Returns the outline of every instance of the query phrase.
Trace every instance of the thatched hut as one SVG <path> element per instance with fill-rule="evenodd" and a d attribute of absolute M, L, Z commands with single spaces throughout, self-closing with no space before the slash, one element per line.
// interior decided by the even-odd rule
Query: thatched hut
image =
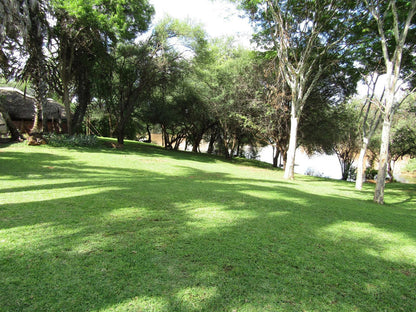
<path fill-rule="evenodd" d="M 29 133 L 33 125 L 35 110 L 34 111 L 35 101 L 34 97 L 28 95 L 17 89 L 8 87 L 0 87 L 0 95 L 3 108 L 9 115 L 14 124 L 20 133 Z M 64 107 L 57 102 L 49 98 L 45 108 L 47 119 L 49 132 L 66 132 L 66 116 Z"/>

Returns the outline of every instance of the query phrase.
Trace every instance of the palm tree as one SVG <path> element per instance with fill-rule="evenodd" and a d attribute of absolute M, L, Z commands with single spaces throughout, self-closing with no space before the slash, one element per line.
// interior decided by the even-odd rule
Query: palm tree
<path fill-rule="evenodd" d="M 0 42 L 2 47 L 4 42 L 9 41 L 14 42 L 13 48 L 18 49 L 21 54 L 27 55 L 27 60 L 21 74 L 21 78 L 30 80 L 34 87 L 36 100 L 34 110 L 35 111 L 34 122 L 31 132 L 36 133 L 47 132 L 47 119 L 42 108 L 46 106 L 48 89 L 47 85 L 45 72 L 46 66 L 45 56 L 43 52 L 44 40 L 48 25 L 46 15 L 48 5 L 48 1 L 42 0 L 0 0 L 0 14 L 3 18 L 0 22 Z M 2 65 L 6 65 L 8 60 L 3 50 L 0 53 L 2 56 Z M 40 122 L 40 118 L 44 121 L 41 128 Z M 14 54 L 13 50 L 10 55 Z"/>

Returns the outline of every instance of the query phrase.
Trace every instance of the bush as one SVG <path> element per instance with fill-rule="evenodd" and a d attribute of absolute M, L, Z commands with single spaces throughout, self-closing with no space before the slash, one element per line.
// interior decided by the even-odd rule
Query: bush
<path fill-rule="evenodd" d="M 350 166 L 349 170 L 348 171 L 348 180 L 350 181 L 354 181 L 356 180 L 357 172 L 357 168 L 353 166 Z"/>
<path fill-rule="evenodd" d="M 365 172 L 365 176 L 366 180 L 374 180 L 378 173 L 378 170 L 371 168 L 367 168 Z"/>
<path fill-rule="evenodd" d="M 97 137 L 93 135 L 89 135 L 79 134 L 68 136 L 70 135 L 54 134 L 48 134 L 50 135 L 45 135 L 45 139 L 46 138 L 49 145 L 57 147 L 92 147 L 97 145 L 98 143 Z"/>

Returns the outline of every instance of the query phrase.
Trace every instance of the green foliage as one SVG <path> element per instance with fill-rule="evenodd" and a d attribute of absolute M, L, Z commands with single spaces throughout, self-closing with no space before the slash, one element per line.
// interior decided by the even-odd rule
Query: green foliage
<path fill-rule="evenodd" d="M 350 36 L 351 40 L 354 44 L 349 46 L 353 57 L 363 66 L 362 71 L 367 73 L 374 71 L 385 73 L 386 68 L 383 56 L 382 42 L 379 28 L 376 21 L 370 13 L 370 7 L 382 15 L 382 27 L 387 45 L 387 51 L 391 60 L 399 43 L 398 38 L 412 5 L 412 1 L 404 0 L 385 1 L 369 0 L 358 2 L 356 12 L 358 20 L 350 26 Z M 415 85 L 414 75 L 412 73 L 414 68 L 415 58 L 414 52 L 415 48 L 416 29 L 414 26 L 414 17 L 407 37 L 406 44 L 403 46 L 400 78 L 411 77 L 411 85 Z"/>
<path fill-rule="evenodd" d="M 59 147 L 92 147 L 98 145 L 98 141 L 96 136 L 92 135 L 77 134 L 73 135 L 51 134 L 45 135 L 48 144 L 52 146 Z"/>
<path fill-rule="evenodd" d="M 390 152 L 393 158 L 397 158 L 402 157 L 407 155 L 412 157 L 416 157 L 416 128 L 408 126 L 404 126 L 396 130 L 392 139 L 391 147 Z"/>
<path fill-rule="evenodd" d="M 370 167 L 365 170 L 365 176 L 367 180 L 374 180 L 378 172 L 379 171 Z"/>
<path fill-rule="evenodd" d="M 61 9 L 65 11 L 71 16 L 75 17 L 78 20 L 86 27 L 103 32 L 114 41 L 121 39 L 133 40 L 137 34 L 147 30 L 150 24 L 151 18 L 154 13 L 154 8 L 149 4 L 148 0 L 136 0 L 132 1 L 120 0 L 113 1 L 101 0 L 51 0 L 55 9 Z"/>
<path fill-rule="evenodd" d="M 393 159 L 396 160 L 401 157 L 408 156 L 412 157 L 412 158 L 416 157 L 416 116 L 415 112 L 416 108 L 415 100 L 416 94 L 411 94 L 401 106 L 396 113 L 395 118 L 395 125 L 393 126 L 390 149 L 390 154 Z"/>

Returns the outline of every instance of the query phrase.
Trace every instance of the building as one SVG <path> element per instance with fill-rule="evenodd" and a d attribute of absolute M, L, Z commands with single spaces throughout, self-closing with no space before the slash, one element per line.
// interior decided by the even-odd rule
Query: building
<path fill-rule="evenodd" d="M 14 124 L 20 133 L 29 133 L 33 126 L 35 110 L 34 111 L 35 103 L 35 98 L 26 94 L 26 95 L 21 91 L 17 89 L 8 87 L 0 87 L 0 95 L 2 104 L 4 109 L 9 115 Z M 47 119 L 49 132 L 64 133 L 66 132 L 66 115 L 64 107 L 60 104 L 52 99 L 48 99 L 48 103 L 45 108 Z M 0 134 L 4 135 L 5 127 L 5 123 L 0 113 Z"/>

